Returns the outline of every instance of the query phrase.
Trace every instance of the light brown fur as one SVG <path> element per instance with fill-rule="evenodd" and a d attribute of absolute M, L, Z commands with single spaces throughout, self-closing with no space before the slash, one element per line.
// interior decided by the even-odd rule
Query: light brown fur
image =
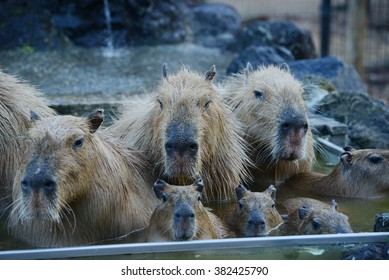
<path fill-rule="evenodd" d="M 158 198 L 162 200 L 152 214 L 146 236 L 146 241 L 152 242 L 175 241 L 215 239 L 222 238 L 228 234 L 227 225 L 214 214 L 206 209 L 201 202 L 201 195 L 203 186 L 201 180 L 196 180 L 191 186 L 182 186 L 170 185 L 160 179 L 155 185 L 154 189 Z"/>
<path fill-rule="evenodd" d="M 199 176 L 205 181 L 207 200 L 216 200 L 233 199 L 235 186 L 242 180 L 248 178 L 245 167 L 250 163 L 245 151 L 246 146 L 240 135 L 240 125 L 228 107 L 221 100 L 212 80 L 216 72 L 213 68 L 204 76 L 183 67 L 177 74 L 169 75 L 165 73 L 165 77 L 159 84 L 154 93 L 145 95 L 131 100 L 124 106 L 122 114 L 117 122 L 108 128 L 111 132 L 126 141 L 129 146 L 133 145 L 145 152 L 146 157 L 153 163 L 153 171 L 155 180 L 161 178 L 172 184 L 189 185 Z M 166 146 L 169 140 L 176 141 L 194 141 L 198 147 L 198 154 L 193 157 L 188 156 L 169 158 L 166 150 Z M 168 129 L 175 124 L 176 133 L 170 133 Z"/>
<path fill-rule="evenodd" d="M 333 200 L 330 205 L 318 200 L 307 198 L 292 198 L 283 202 L 283 206 L 287 209 L 288 214 L 288 218 L 286 222 L 286 227 L 290 234 L 323 234 L 346 233 L 351 233 L 352 230 L 349 224 L 347 216 L 337 211 L 337 203 Z"/>
<path fill-rule="evenodd" d="M 283 219 L 275 207 L 275 197 L 276 189 L 272 185 L 262 192 L 252 192 L 246 189 L 243 185 L 239 185 L 236 189 L 238 202 L 238 205 L 227 219 L 230 227 L 236 234 L 239 237 L 251 237 L 266 236 L 268 235 L 283 223 Z"/>
<path fill-rule="evenodd" d="M 297 173 L 310 171 L 315 157 L 312 132 L 308 120 L 308 111 L 303 98 L 303 85 L 293 77 L 289 71 L 275 66 L 262 67 L 252 72 L 249 65 L 243 72 L 228 77 L 221 87 L 226 103 L 232 107 L 235 114 L 245 127 L 244 136 L 250 146 L 250 156 L 256 167 L 253 173 L 259 184 L 264 188 L 271 184 L 277 185 L 284 180 Z M 288 125 L 294 125 L 288 121 L 298 117 L 302 128 L 294 131 L 283 138 L 281 131 L 288 129 Z"/>
<path fill-rule="evenodd" d="M 58 116 L 37 120 L 35 125 L 28 132 L 28 141 L 23 162 L 17 173 L 13 190 L 13 204 L 8 224 L 12 235 L 33 245 L 46 247 L 84 245 L 117 237 L 146 226 L 153 210 L 157 202 L 149 186 L 153 182 L 148 174 L 149 166 L 139 152 L 128 149 L 117 139 L 106 133 L 94 132 L 102 122 L 102 111 L 97 111 L 86 118 L 70 116 Z"/>
<path fill-rule="evenodd" d="M 32 110 L 43 117 L 55 115 L 54 111 L 48 107 L 41 93 L 31 85 L 13 76 L 7 74 L 0 71 L 0 161 L 0 215 L 3 208 L 7 209 L 11 202 L 12 185 L 16 170 L 19 166 L 21 153 L 20 148 L 23 143 L 23 137 L 20 136 L 30 127 L 30 111 Z"/>
<path fill-rule="evenodd" d="M 389 194 L 389 150 L 367 149 L 358 150 L 350 149 L 340 155 L 340 161 L 331 172 L 327 175 L 316 173 L 300 173 L 289 179 L 282 184 L 279 188 L 294 188 L 322 195 L 344 197 L 354 197 L 371 198 L 384 196 Z"/>

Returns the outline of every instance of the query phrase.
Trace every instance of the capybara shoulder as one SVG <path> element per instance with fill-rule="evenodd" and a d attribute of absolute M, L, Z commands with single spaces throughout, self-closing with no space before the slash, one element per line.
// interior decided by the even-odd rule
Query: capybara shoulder
<path fill-rule="evenodd" d="M 346 146 L 344 151 L 340 156 L 339 162 L 330 173 L 326 175 L 315 173 L 301 173 L 286 181 L 281 187 L 284 188 L 295 188 L 322 195 L 345 197 L 352 197 L 371 198 L 389 195 L 389 150 L 371 149 L 366 149 L 356 150 Z"/>
<path fill-rule="evenodd" d="M 227 226 L 217 216 L 210 212 L 202 205 L 201 201 L 203 186 L 201 179 L 197 179 L 192 185 L 185 186 L 169 185 L 164 180 L 159 180 L 155 183 L 154 188 L 155 194 L 161 201 L 152 214 L 146 236 L 146 240 L 151 242 L 160 241 L 183 241 L 192 240 L 215 239 L 222 238 L 228 234 Z"/>
<path fill-rule="evenodd" d="M 150 169 L 147 162 L 140 153 L 129 149 L 117 139 L 107 134 L 96 131 L 103 120 L 102 111 L 98 110 L 85 117 L 57 116 L 38 119 L 28 132 L 26 147 L 22 164 L 18 170 L 13 187 L 13 203 L 8 225 L 13 236 L 35 246 L 56 247 L 88 244 L 118 237 L 140 228 L 145 227 L 157 202 L 150 189 L 151 179 L 144 171 Z"/>
<path fill-rule="evenodd" d="M 225 101 L 232 107 L 235 114 L 245 127 L 244 136 L 250 146 L 250 155 L 256 167 L 253 172 L 257 181 L 262 184 L 264 188 L 271 184 L 278 184 L 296 173 L 310 171 L 315 157 L 314 150 L 314 141 L 308 117 L 308 110 L 303 98 L 303 84 L 292 76 L 289 70 L 275 66 L 262 67 L 253 70 L 249 64 L 243 72 L 227 77 L 221 88 Z"/>
<path fill-rule="evenodd" d="M 286 224 L 288 225 L 290 233 L 306 235 L 313 234 L 324 234 L 347 233 L 352 233 L 351 227 L 348 221 L 348 217 L 344 214 L 337 211 L 337 203 L 332 199 L 331 204 L 327 204 L 318 200 L 307 198 L 292 198 L 284 201 L 283 206 L 287 209 L 288 215 Z"/>
<path fill-rule="evenodd" d="M 0 162 L 0 214 L 3 208 L 7 208 L 11 202 L 12 185 L 16 170 L 20 163 L 21 148 L 24 139 L 23 135 L 31 125 L 30 117 L 31 111 L 35 112 L 43 117 L 55 115 L 54 111 L 47 105 L 42 93 L 38 91 L 35 87 L 15 77 L 0 71 L 0 149 L 1 153 Z"/>
<path fill-rule="evenodd" d="M 228 223 L 231 229 L 235 232 L 238 237 L 253 237 L 266 236 L 277 229 L 283 222 L 283 220 L 276 208 L 275 201 L 276 188 L 272 185 L 262 192 L 251 192 L 242 185 L 237 185 L 236 190 L 238 204 L 228 219 Z"/>
<path fill-rule="evenodd" d="M 246 146 L 240 132 L 241 126 L 229 108 L 222 101 L 217 90 L 212 81 L 216 73 L 214 66 L 204 75 L 183 67 L 177 74 L 168 74 L 165 65 L 163 71 L 164 76 L 154 92 L 128 101 L 119 118 L 108 130 L 125 140 L 129 145 L 133 145 L 142 150 L 153 164 L 153 171 L 156 179 L 161 178 L 170 184 L 189 185 L 198 177 L 202 178 L 206 186 L 206 199 L 211 200 L 233 199 L 235 186 L 243 179 L 248 177 L 246 167 L 250 161 L 246 154 Z"/>

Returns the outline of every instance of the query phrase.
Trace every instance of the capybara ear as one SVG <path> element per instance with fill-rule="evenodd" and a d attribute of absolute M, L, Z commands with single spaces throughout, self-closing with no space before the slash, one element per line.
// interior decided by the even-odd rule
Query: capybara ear
<path fill-rule="evenodd" d="M 97 110 L 91 113 L 87 116 L 87 119 L 89 123 L 90 131 L 92 133 L 96 132 L 96 131 L 100 126 L 103 121 L 103 110 L 101 109 L 97 109 Z"/>
<path fill-rule="evenodd" d="M 153 187 L 156 197 L 159 199 L 163 198 L 164 194 L 164 188 L 167 184 L 166 182 L 160 179 L 156 181 Z"/>
<path fill-rule="evenodd" d="M 201 178 L 198 178 L 198 180 L 197 178 L 193 184 L 195 187 L 196 185 L 196 191 L 201 192 L 203 191 L 204 186 L 203 182 Z"/>
<path fill-rule="evenodd" d="M 276 201 L 276 187 L 275 189 L 274 185 L 270 185 L 266 190 L 267 194 L 268 192 L 269 194 L 273 200 L 274 201 Z"/>
<path fill-rule="evenodd" d="M 34 122 L 41 119 L 41 118 L 38 114 L 31 110 L 30 111 L 30 119 L 33 123 Z"/>
<path fill-rule="evenodd" d="M 212 66 L 208 72 L 206 72 L 205 76 L 205 80 L 211 82 L 214 78 L 216 74 L 216 67 L 217 66 L 213 65 Z"/>
<path fill-rule="evenodd" d="M 335 199 L 332 199 L 330 204 L 333 208 L 333 209 L 337 210 L 337 208 L 338 204 L 336 203 Z"/>
<path fill-rule="evenodd" d="M 343 149 L 344 151 L 349 152 L 355 151 L 357 149 L 352 148 L 354 147 L 348 146 L 344 146 Z"/>
<path fill-rule="evenodd" d="M 162 67 L 162 69 L 163 77 L 167 80 L 168 79 L 167 74 L 167 63 L 164 63 Z"/>
<path fill-rule="evenodd" d="M 288 64 L 287 63 L 283 63 L 279 66 L 280 68 L 280 69 L 284 70 L 286 72 L 290 73 L 290 69 Z"/>
<path fill-rule="evenodd" d="M 302 208 L 298 208 L 298 216 L 300 220 L 304 220 L 308 217 L 310 213 L 310 209 L 305 207 L 300 207 Z"/>
<path fill-rule="evenodd" d="M 240 184 L 236 187 L 235 191 L 236 190 L 237 199 L 240 200 L 243 198 L 248 191 L 246 187 L 242 184 Z"/>
<path fill-rule="evenodd" d="M 352 156 L 350 152 L 344 152 L 340 155 L 340 159 L 341 163 L 345 166 L 347 166 L 351 165 L 352 160 Z"/>

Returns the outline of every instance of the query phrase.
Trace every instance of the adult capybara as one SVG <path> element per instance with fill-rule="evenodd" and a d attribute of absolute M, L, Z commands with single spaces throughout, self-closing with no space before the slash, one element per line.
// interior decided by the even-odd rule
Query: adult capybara
<path fill-rule="evenodd" d="M 118 237 L 140 228 L 145 227 L 157 202 L 149 186 L 152 182 L 147 174 L 150 168 L 139 152 L 128 149 L 120 140 L 105 133 L 95 132 L 103 121 L 102 111 L 98 110 L 84 118 L 69 116 L 56 116 L 36 120 L 34 125 L 28 132 L 28 139 L 23 162 L 16 175 L 13 190 L 13 204 L 9 219 L 9 228 L 12 235 L 33 245 L 45 247 L 83 245 Z"/>
<path fill-rule="evenodd" d="M 234 210 L 228 219 L 228 224 L 238 237 L 253 237 L 266 236 L 277 229 L 283 222 L 283 220 L 276 208 L 275 201 L 276 188 L 272 185 L 262 192 L 252 192 L 248 190 L 242 185 L 238 185 L 236 188 L 236 192 L 238 201 L 238 205 Z"/>
<path fill-rule="evenodd" d="M 163 70 L 164 77 L 159 84 L 154 93 L 141 96 L 140 98 L 130 100 L 124 107 L 121 116 L 108 130 L 117 136 L 125 140 L 129 146 L 134 146 L 143 151 L 153 165 L 153 171 L 155 179 L 161 178 L 171 184 L 182 185 L 189 185 L 199 176 L 203 179 L 206 186 L 206 199 L 215 200 L 231 199 L 234 195 L 234 188 L 241 180 L 247 178 L 246 166 L 250 163 L 245 151 L 246 146 L 240 134 L 241 127 L 229 108 L 222 101 L 212 81 L 217 72 L 213 66 L 204 76 L 184 67 L 176 74 L 168 75 L 165 64 Z"/>
<path fill-rule="evenodd" d="M 154 190 L 155 194 L 161 201 L 152 214 L 146 236 L 146 240 L 154 242 L 169 241 L 182 241 L 193 240 L 216 239 L 225 237 L 228 233 L 227 227 L 222 220 L 203 206 L 201 202 L 202 193 L 204 186 L 201 179 L 197 179 L 192 185 L 186 186 L 170 185 L 162 180 L 158 180 L 154 185 Z"/>
<path fill-rule="evenodd" d="M 389 194 L 389 150 L 367 149 L 356 150 L 349 147 L 345 147 L 345 151 L 340 156 L 340 161 L 328 175 L 310 172 L 298 174 L 284 182 L 279 188 L 295 188 L 322 195 L 345 197 L 354 197 L 371 198 L 383 196 Z"/>
<path fill-rule="evenodd" d="M 296 173 L 310 171 L 315 157 L 314 150 L 314 142 L 308 118 L 308 110 L 303 98 L 303 84 L 294 78 L 288 69 L 272 66 L 262 67 L 253 71 L 250 64 L 240 73 L 227 77 L 221 88 L 225 100 L 233 109 L 235 114 L 245 127 L 244 136 L 250 146 L 250 155 L 256 167 L 253 173 L 260 186 L 264 188 L 271 184 L 277 185 Z"/>
<path fill-rule="evenodd" d="M 20 148 L 23 142 L 22 134 L 30 127 L 30 111 L 32 110 L 43 117 L 52 116 L 54 112 L 46 103 L 42 94 L 33 86 L 13 76 L 7 74 L 0 71 L 0 161 L 0 215 L 3 209 L 7 209 L 11 202 L 12 185 L 16 170 L 20 163 Z"/>
<path fill-rule="evenodd" d="M 289 234 L 303 234 L 301 235 L 317 234 L 353 233 L 348 221 L 348 217 L 344 214 L 337 211 L 337 203 L 332 199 L 331 204 L 327 204 L 318 200 L 307 198 L 292 198 L 284 201 L 283 206 L 287 209 L 288 215 L 286 222 Z"/>

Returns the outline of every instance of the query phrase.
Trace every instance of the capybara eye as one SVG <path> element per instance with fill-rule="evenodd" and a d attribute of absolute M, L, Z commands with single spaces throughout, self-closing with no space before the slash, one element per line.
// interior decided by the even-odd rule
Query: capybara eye
<path fill-rule="evenodd" d="M 157 99 L 158 102 L 160 106 L 161 111 L 163 108 L 163 104 L 161 100 L 159 99 Z"/>
<path fill-rule="evenodd" d="M 79 139 L 78 138 L 75 142 L 74 140 L 73 146 L 73 149 L 76 149 L 82 147 L 84 142 L 84 138 L 83 137 Z"/>
<path fill-rule="evenodd" d="M 306 122 L 303 127 L 305 132 L 307 132 L 308 128 L 308 124 Z"/>
<path fill-rule="evenodd" d="M 239 206 L 242 210 L 243 207 L 243 203 L 241 202 L 239 202 Z"/>
<path fill-rule="evenodd" d="M 199 201 L 201 201 L 202 195 L 200 194 L 198 194 L 197 199 Z"/>
<path fill-rule="evenodd" d="M 275 204 L 272 204 L 271 208 L 272 206 L 273 210 L 275 208 Z"/>
<path fill-rule="evenodd" d="M 312 225 L 314 229 L 318 229 L 320 226 L 320 221 L 316 220 L 318 219 L 313 219 L 312 221 Z"/>
<path fill-rule="evenodd" d="M 371 162 L 375 164 L 379 163 L 383 161 L 383 157 L 381 155 L 377 154 L 370 154 L 372 155 L 368 155 L 370 156 L 368 157 L 370 161 Z"/>
<path fill-rule="evenodd" d="M 205 109 L 209 107 L 209 105 L 212 101 L 213 100 L 209 100 L 205 103 L 204 107 Z"/>
<path fill-rule="evenodd" d="M 166 202 L 167 201 L 167 197 L 166 193 L 162 193 L 162 198 L 163 202 Z"/>
<path fill-rule="evenodd" d="M 264 95 L 262 91 L 254 90 L 253 92 L 256 98 L 260 99 L 261 101 L 264 100 Z"/>

